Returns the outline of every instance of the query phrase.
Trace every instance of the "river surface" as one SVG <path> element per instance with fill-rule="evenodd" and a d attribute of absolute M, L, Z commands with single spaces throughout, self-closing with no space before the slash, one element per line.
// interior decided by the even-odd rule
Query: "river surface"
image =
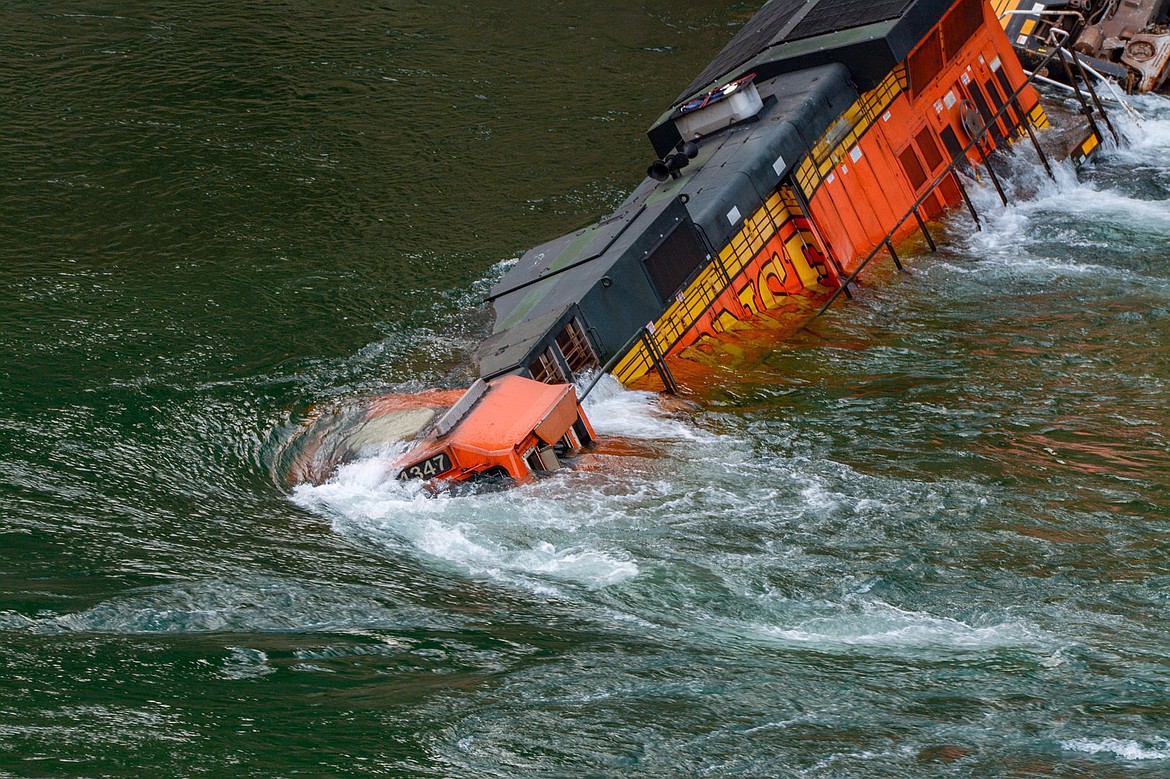
<path fill-rule="evenodd" d="M 384 456 L 354 462 L 323 487 L 287 487 L 280 452 L 311 412 L 374 393 L 466 384 L 468 352 L 489 326 L 478 299 L 523 250 L 608 213 L 639 180 L 651 156 L 643 132 L 754 10 L 750 2 L 612 2 L 148 3 L 95 1 L 83 4 L 12 2 L 0 9 L 0 525 L 0 777 L 391 776 L 400 777 L 1167 777 L 1170 766 L 1170 99 L 1139 98 L 1140 128 L 1119 119 L 1132 145 L 1049 183 L 1023 150 L 1010 164 L 1011 206 L 977 189 L 984 230 L 955 213 L 938 254 L 907 254 L 908 274 L 874 267 L 863 291 L 788 340 L 758 350 L 685 406 L 604 384 L 588 399 L 594 422 L 617 445 L 585 467 L 509 492 L 430 498 L 390 481 Z"/>

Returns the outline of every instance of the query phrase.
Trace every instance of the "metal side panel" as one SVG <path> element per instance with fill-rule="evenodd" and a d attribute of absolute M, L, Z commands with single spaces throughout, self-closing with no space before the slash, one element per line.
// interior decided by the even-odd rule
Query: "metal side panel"
<path fill-rule="evenodd" d="M 687 207 L 675 199 L 651 230 L 645 232 L 623 252 L 622 259 L 612 267 L 608 283 L 595 286 L 583 297 L 581 305 L 582 314 L 596 340 L 603 360 L 613 356 L 643 327 L 659 318 L 681 287 L 706 263 L 708 256 L 694 229 Z"/>
<path fill-rule="evenodd" d="M 597 341 L 602 351 L 617 348 L 639 328 L 659 316 L 664 307 L 663 301 L 643 263 L 683 222 L 691 229 L 687 207 L 676 197 L 640 207 L 629 225 L 596 257 L 566 271 L 547 275 L 494 300 L 497 318 L 494 334 L 476 350 L 481 374 L 488 377 L 524 369 L 553 341 L 576 310 L 580 312 L 583 326 Z"/>
<path fill-rule="evenodd" d="M 689 206 L 695 222 L 700 225 L 715 249 L 720 249 L 739 231 L 743 220 L 755 212 L 776 188 L 781 180 L 807 155 L 810 145 L 858 99 L 858 93 L 844 65 L 832 64 L 797 73 L 783 74 L 761 84 L 761 92 L 769 96 L 762 118 L 727 133 L 720 146 L 689 179 L 686 190 L 691 199 Z"/>
<path fill-rule="evenodd" d="M 646 228 L 671 202 L 667 200 L 654 203 L 636 203 L 629 209 L 606 218 L 592 228 L 572 234 L 575 238 L 570 241 L 556 240 L 528 252 L 524 260 L 497 285 L 488 299 L 492 304 L 495 314 L 493 333 L 499 333 L 578 301 L 583 293 L 608 272 L 608 268 L 620 255 L 621 247 Z M 581 238 L 582 233 L 590 236 L 587 241 Z"/>

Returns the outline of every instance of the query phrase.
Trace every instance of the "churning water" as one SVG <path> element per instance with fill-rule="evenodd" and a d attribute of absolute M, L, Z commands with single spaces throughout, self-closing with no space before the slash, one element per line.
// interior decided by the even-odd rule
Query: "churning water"
<path fill-rule="evenodd" d="M 15 38 L 0 48 L 3 105 L 0 255 L 6 302 L 0 320 L 0 776 L 456 776 L 1161 777 L 1170 771 L 1170 100 L 1135 98 L 1140 127 L 1113 115 L 1130 142 L 1079 172 L 1060 167 L 1051 182 L 1023 148 L 1007 167 L 1013 201 L 1005 209 L 990 186 L 974 189 L 982 230 L 963 212 L 949 218 L 941 251 L 907 256 L 908 273 L 873 267 L 861 292 L 782 343 L 754 343 L 709 392 L 677 405 L 602 382 L 587 407 L 606 444 L 573 469 L 511 491 L 430 497 L 392 478 L 388 451 L 346 465 L 325 485 L 288 487 L 279 466 L 282 448 L 315 407 L 343 404 L 365 393 L 466 383 L 465 356 L 487 327 L 477 300 L 518 252 L 612 209 L 645 166 L 642 130 L 748 15 L 740 6 L 615 3 L 607 9 L 504 3 L 254 11 L 173 4 L 135 14 L 4 10 Z"/>

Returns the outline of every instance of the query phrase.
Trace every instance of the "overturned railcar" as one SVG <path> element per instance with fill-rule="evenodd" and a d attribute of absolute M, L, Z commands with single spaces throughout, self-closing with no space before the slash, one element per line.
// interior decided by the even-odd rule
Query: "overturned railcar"
<path fill-rule="evenodd" d="M 1114 79 L 1130 92 L 1170 92 L 1170 0 L 994 0 L 994 7 L 1008 34 L 1009 39 L 1025 66 L 1042 70 L 1041 78 L 1053 78 L 1066 84 L 1077 78 L 1105 77 Z M 1071 45 L 1071 52 L 1058 58 L 1048 67 L 1039 64 L 1052 49 L 1055 42 Z"/>
<path fill-rule="evenodd" d="M 978 0 L 772 0 L 739 32 L 650 128 L 647 177 L 616 211 L 590 226 L 528 251 L 490 292 L 494 329 L 475 352 L 481 383 L 402 460 L 401 478 L 468 479 L 490 471 L 521 480 L 558 465 L 594 437 L 573 393 L 545 399 L 530 384 L 570 386 L 591 374 L 609 372 L 626 385 L 649 380 L 675 390 L 674 370 L 705 340 L 777 311 L 799 296 L 823 300 L 847 290 L 858 272 L 878 254 L 897 262 L 896 244 L 917 230 L 933 245 L 928 223 L 967 199 L 961 172 L 987 171 L 987 156 L 1017 139 L 1032 143 L 1049 121 L 990 5 Z M 1074 138 L 1073 156 L 1084 157 L 1102 141 L 1092 117 Z M 490 399 L 491 413 L 476 412 L 477 392 Z M 535 414 L 527 406 L 539 395 L 543 411 Z M 524 439 L 491 442 L 492 435 Z M 552 446 L 558 456 L 540 456 Z M 524 424 L 505 424 L 510 415 Z"/>

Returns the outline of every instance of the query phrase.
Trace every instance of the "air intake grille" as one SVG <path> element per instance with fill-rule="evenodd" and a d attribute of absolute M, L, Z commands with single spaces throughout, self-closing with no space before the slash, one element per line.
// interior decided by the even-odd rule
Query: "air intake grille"
<path fill-rule="evenodd" d="M 691 227 L 690 222 L 685 220 L 676 227 L 643 263 L 648 276 L 663 301 L 669 301 L 694 274 L 705 259 L 705 254 Z"/>

